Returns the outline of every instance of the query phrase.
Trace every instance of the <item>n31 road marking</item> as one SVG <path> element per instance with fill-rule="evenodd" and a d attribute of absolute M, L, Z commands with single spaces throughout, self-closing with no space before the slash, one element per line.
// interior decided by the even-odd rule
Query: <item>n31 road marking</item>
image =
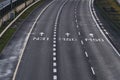
<path fill-rule="evenodd" d="M 33 37 L 33 41 L 48 41 L 50 39 L 47 37 Z"/>

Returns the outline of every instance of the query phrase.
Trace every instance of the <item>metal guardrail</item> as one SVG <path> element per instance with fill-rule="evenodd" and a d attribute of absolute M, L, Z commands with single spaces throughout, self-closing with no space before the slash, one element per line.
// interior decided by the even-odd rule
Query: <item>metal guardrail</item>
<path fill-rule="evenodd" d="M 6 0 L 0 3 L 0 10 L 1 10 L 7 6 L 10 5 L 10 0 Z M 13 3 L 17 1 L 18 0 L 12 0 Z"/>

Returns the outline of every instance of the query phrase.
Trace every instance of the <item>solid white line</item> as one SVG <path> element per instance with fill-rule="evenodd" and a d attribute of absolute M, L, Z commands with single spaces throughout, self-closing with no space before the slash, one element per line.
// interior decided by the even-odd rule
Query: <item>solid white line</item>
<path fill-rule="evenodd" d="M 57 25 L 58 24 L 59 16 L 62 10 L 62 9 L 67 2 L 67 0 L 62 4 L 62 5 L 59 10 L 55 21 L 55 25 Z"/>
<path fill-rule="evenodd" d="M 26 37 L 24 45 L 22 50 L 21 51 L 21 56 L 20 54 L 19 58 L 15 71 L 13 75 L 12 80 L 15 80 L 18 69 L 23 55 L 28 41 L 30 36 L 30 35 L 29 33 L 27 37 Z M 52 4 L 55 0 L 51 2 L 41 11 L 41 12 L 36 19 L 33 25 L 32 26 L 32 27 L 29 32 L 30 33 L 32 33 L 32 31 L 36 24 L 38 20 L 44 11 Z"/>
<path fill-rule="evenodd" d="M 120 56 L 119 52 L 117 50 L 109 40 L 104 33 L 97 22 L 95 18 L 95 17 L 92 12 L 91 6 L 91 4 L 93 8 L 93 4 L 94 0 L 91 0 L 89 2 L 89 6 L 92 17 L 97 26 L 97 27 L 100 31 L 104 37 L 114 50 L 118 56 Z M 92 3 L 90 2 L 92 1 Z M 96 14 L 95 12 L 94 14 Z M 98 17 L 97 16 L 97 18 L 98 18 Z"/>
<path fill-rule="evenodd" d="M 91 69 L 94 76 L 95 74 L 95 72 L 93 67 L 91 67 Z"/>

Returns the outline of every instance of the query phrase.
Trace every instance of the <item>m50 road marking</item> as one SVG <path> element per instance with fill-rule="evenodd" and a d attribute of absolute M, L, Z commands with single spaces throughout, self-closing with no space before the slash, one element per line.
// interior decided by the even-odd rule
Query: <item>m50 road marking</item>
<path fill-rule="evenodd" d="M 33 42 L 34 40 L 37 41 L 48 41 L 49 39 L 50 38 L 45 36 L 47 35 L 43 32 L 40 32 L 38 36 L 34 36 L 33 38 Z"/>

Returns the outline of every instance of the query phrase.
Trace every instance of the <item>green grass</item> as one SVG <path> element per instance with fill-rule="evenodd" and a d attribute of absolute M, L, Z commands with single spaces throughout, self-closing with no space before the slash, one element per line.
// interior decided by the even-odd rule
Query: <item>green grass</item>
<path fill-rule="evenodd" d="M 14 28 L 11 26 L 0 39 L 0 54 L 1 52 L 7 44 L 15 32 L 16 32 L 17 28 Z M 41 0 L 41 1 L 37 3 L 31 7 L 21 15 L 19 19 L 16 21 L 22 20 L 20 19 L 25 19 L 35 8 L 42 4 L 43 0 Z M 2 26 L 0 32 L 11 22 L 9 21 L 8 20 L 7 25 Z"/>
<path fill-rule="evenodd" d="M 95 5 L 97 8 L 99 12 L 103 17 L 103 18 L 109 22 L 111 25 L 111 21 L 113 25 L 112 27 L 117 31 L 120 30 L 120 5 L 115 1 L 117 0 L 95 0 Z"/>
<path fill-rule="evenodd" d="M 16 30 L 15 28 L 9 28 L 2 37 L 1 39 L 0 37 L 0 53 L 2 51 L 5 46 L 8 42 L 9 40 L 12 36 Z"/>

